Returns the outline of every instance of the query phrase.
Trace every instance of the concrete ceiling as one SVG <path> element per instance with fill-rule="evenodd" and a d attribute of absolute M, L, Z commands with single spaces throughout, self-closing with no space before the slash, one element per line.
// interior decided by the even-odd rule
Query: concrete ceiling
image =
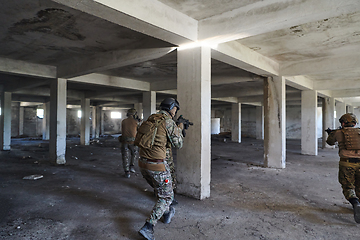
<path fill-rule="evenodd" d="M 81 96 L 86 95 L 94 105 L 113 106 L 125 106 L 142 101 L 142 92 L 157 91 L 158 100 L 176 93 L 177 71 L 177 48 L 192 44 L 199 45 L 204 44 L 212 46 L 212 91 L 213 105 L 237 102 L 257 105 L 262 101 L 264 76 L 285 76 L 287 85 L 287 101 L 292 104 L 300 104 L 300 90 L 317 90 L 322 97 L 333 97 L 355 107 L 360 106 L 360 7 L 359 0 L 243 0 L 132 0 L 18 0 L 3 2 L 0 11 L 0 88 L 12 92 L 13 101 L 42 102 L 48 101 L 50 81 L 56 78 L 68 78 L 68 104 L 78 104 Z"/>

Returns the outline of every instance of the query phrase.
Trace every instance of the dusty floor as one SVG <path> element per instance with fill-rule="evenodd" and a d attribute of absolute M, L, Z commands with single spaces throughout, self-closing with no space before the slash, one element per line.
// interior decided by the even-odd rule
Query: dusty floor
<path fill-rule="evenodd" d="M 285 170 L 262 168 L 263 142 L 244 138 L 242 144 L 225 142 L 220 137 L 212 140 L 212 167 L 211 198 L 201 201 L 183 196 L 177 196 L 179 203 L 176 207 L 176 214 L 169 226 L 159 222 L 155 228 L 156 240 L 211 239 L 334 239 L 360 239 L 359 225 L 355 223 L 350 205 L 343 198 L 340 186 L 337 181 L 337 170 L 338 158 L 336 149 L 319 150 L 319 156 L 308 156 L 300 155 L 300 140 L 287 140 L 287 166 Z M 138 173 L 132 175 L 130 179 L 124 179 L 120 157 L 120 150 L 116 139 L 109 137 L 88 146 L 80 146 L 77 138 L 68 140 L 67 161 L 66 166 L 53 166 L 48 161 L 48 145 L 42 141 L 34 139 L 12 139 L 12 151 L 0 151 L 0 239 L 72 239 L 76 240 L 107 239 L 142 239 L 137 232 L 144 222 L 154 203 L 152 190 Z M 39 173 L 43 178 L 36 180 L 24 180 L 23 177 Z"/>

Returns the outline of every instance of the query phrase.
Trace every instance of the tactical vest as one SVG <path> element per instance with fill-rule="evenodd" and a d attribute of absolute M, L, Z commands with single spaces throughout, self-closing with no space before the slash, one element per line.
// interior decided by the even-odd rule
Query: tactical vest
<path fill-rule="evenodd" d="M 159 128 L 164 127 L 160 125 L 164 124 L 165 120 L 165 116 L 161 114 L 152 114 L 146 121 L 142 123 L 137 132 L 134 143 L 137 146 L 142 147 L 140 148 L 150 149 L 154 146 L 163 146 L 167 143 L 167 139 L 166 132 L 160 133 Z"/>
<path fill-rule="evenodd" d="M 360 150 L 360 129 L 358 128 L 344 128 L 340 130 L 344 133 L 345 148 L 348 150 Z"/>

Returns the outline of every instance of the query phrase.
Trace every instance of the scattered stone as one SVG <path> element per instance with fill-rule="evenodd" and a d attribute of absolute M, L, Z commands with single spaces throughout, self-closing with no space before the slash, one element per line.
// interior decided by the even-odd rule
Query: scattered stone
<path fill-rule="evenodd" d="M 43 178 L 43 175 L 31 175 L 23 177 L 24 180 L 35 180 Z"/>

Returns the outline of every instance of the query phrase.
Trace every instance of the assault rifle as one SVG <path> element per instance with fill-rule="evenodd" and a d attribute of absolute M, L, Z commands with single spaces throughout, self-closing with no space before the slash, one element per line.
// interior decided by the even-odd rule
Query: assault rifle
<path fill-rule="evenodd" d="M 192 121 L 191 123 L 188 119 L 185 119 L 181 114 L 176 121 L 177 126 L 178 125 L 181 123 L 183 123 L 184 127 L 184 129 L 182 131 L 183 136 L 184 136 L 185 138 L 186 134 L 185 130 L 189 128 L 190 125 L 193 125 Z"/>
<path fill-rule="evenodd" d="M 339 129 L 332 129 L 328 128 L 324 131 L 327 132 L 329 134 L 334 131 L 341 129 L 341 127 L 337 128 Z"/>
<path fill-rule="evenodd" d="M 135 114 L 134 119 L 137 120 L 139 122 L 141 122 L 142 121 L 137 114 L 136 116 Z"/>

